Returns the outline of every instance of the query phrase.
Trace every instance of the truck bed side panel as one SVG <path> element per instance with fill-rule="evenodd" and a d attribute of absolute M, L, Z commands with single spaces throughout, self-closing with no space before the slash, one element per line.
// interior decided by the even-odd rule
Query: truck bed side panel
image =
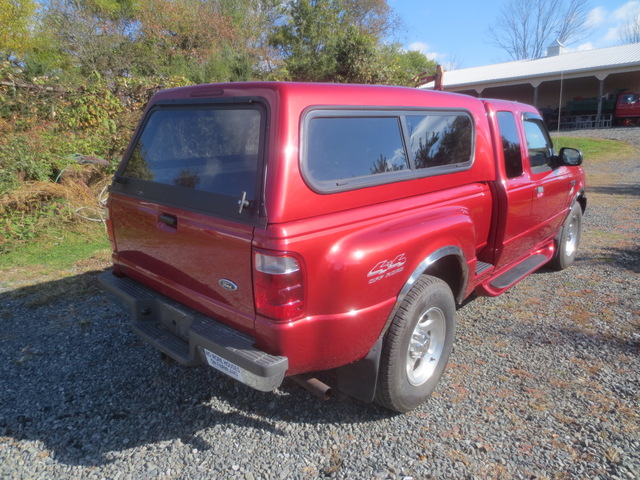
<path fill-rule="evenodd" d="M 473 272 L 476 252 L 486 244 L 492 200 L 486 184 L 470 184 L 439 193 L 434 193 L 352 211 L 269 227 L 266 232 L 256 231 L 255 245 L 262 249 L 294 252 L 304 259 L 307 272 L 322 272 L 322 275 L 309 274 L 305 318 L 282 325 L 258 317 L 256 321 L 256 338 L 259 346 L 276 345 L 287 353 L 292 371 L 314 368 L 328 369 L 362 358 L 377 340 L 408 277 L 431 253 L 445 247 L 456 246 L 463 252 Z"/>

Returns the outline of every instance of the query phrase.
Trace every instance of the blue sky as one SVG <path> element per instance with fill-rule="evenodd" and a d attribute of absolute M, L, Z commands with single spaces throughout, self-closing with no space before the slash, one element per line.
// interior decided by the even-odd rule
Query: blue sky
<path fill-rule="evenodd" d="M 418 50 L 445 66 L 447 70 L 451 66 L 458 68 L 466 68 L 497 63 L 510 60 L 504 52 L 489 43 L 487 31 L 507 0 L 451 0 L 447 1 L 421 0 L 388 0 L 388 3 L 402 19 L 407 30 L 406 37 L 399 38 L 407 50 Z M 626 21 L 636 13 L 640 13 L 640 1 L 616 0 L 588 0 L 591 8 L 590 22 L 594 33 L 579 43 L 569 46 L 570 50 L 601 48 L 620 44 L 619 29 Z"/>

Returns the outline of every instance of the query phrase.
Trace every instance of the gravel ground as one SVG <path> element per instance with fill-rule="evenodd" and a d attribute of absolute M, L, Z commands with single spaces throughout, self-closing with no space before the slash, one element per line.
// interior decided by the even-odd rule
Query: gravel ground
<path fill-rule="evenodd" d="M 599 129 L 591 129 L 567 131 L 561 130 L 558 135 L 565 136 L 589 137 L 623 141 L 631 144 L 640 149 L 640 128 L 636 127 L 613 127 L 615 128 Z M 557 136 L 559 132 L 552 132 L 552 136 Z"/>
<path fill-rule="evenodd" d="M 562 272 L 536 272 L 501 297 L 472 299 L 459 309 L 457 339 L 448 370 L 434 396 L 419 409 L 401 416 L 372 405 L 362 404 L 339 393 L 324 404 L 288 381 L 274 393 L 258 393 L 206 368 L 189 369 L 160 363 L 157 353 L 130 333 L 127 319 L 95 288 L 95 271 L 0 293 L 0 478 L 212 479 L 362 478 L 367 479 L 640 479 L 640 250 L 640 155 L 629 159 L 585 165 L 591 186 L 582 244 L 575 266 Z M 626 139 L 640 145 L 640 128 L 578 133 Z"/>

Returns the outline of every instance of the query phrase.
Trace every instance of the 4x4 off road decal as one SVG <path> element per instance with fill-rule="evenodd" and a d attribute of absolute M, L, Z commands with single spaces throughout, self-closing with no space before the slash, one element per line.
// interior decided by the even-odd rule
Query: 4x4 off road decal
<path fill-rule="evenodd" d="M 406 260 L 405 254 L 404 253 L 397 256 L 392 260 L 385 260 L 378 263 L 370 271 L 367 276 L 369 278 L 368 283 L 372 284 L 385 278 L 390 277 L 403 271 Z"/>

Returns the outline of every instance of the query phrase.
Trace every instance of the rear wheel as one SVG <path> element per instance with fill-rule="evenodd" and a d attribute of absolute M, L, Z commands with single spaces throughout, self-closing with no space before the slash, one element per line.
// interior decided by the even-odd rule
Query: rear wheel
<path fill-rule="evenodd" d="M 444 370 L 452 348 L 455 331 L 455 302 L 449 286 L 443 281 L 437 278 L 425 275 L 419 278 L 407 295 L 391 324 L 384 340 L 375 401 L 384 407 L 400 412 L 405 412 L 418 406 L 428 398 L 435 388 Z"/>
<path fill-rule="evenodd" d="M 558 243 L 556 252 L 549 265 L 556 270 L 562 270 L 569 267 L 574 263 L 580 239 L 582 227 L 582 210 L 580 204 L 576 203 L 572 208 L 569 214 L 563 225 Z"/>

